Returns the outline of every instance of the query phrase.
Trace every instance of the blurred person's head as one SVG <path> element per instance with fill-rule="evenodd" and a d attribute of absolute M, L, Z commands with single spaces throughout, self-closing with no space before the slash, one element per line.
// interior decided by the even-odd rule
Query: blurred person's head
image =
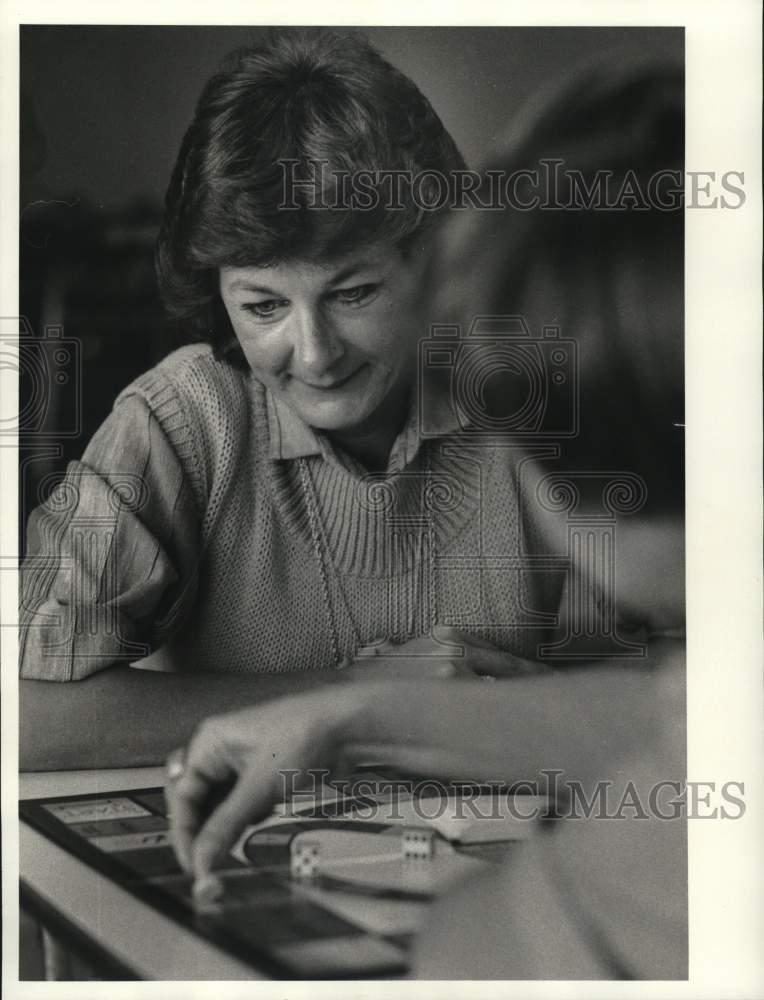
<path fill-rule="evenodd" d="M 683 220 L 681 197 L 684 134 L 682 69 L 620 55 L 587 67 L 546 100 L 536 100 L 514 123 L 504 147 L 486 165 L 506 177 L 520 171 L 558 172 L 558 194 L 540 189 L 521 174 L 514 192 L 527 205 L 535 193 L 543 206 L 531 210 L 471 211 L 454 218 L 444 233 L 431 271 L 436 291 L 429 318 L 436 323 L 460 322 L 464 331 L 476 315 L 523 315 L 533 337 L 540 337 L 545 326 L 559 326 L 559 337 L 574 340 L 578 345 L 579 433 L 575 438 L 560 438 L 561 455 L 554 468 L 584 471 L 630 471 L 645 478 L 650 512 L 681 509 L 683 490 Z M 499 371 L 485 383 L 485 405 L 498 414 L 511 412 L 519 385 Z M 596 191 L 597 183 L 606 184 L 610 207 L 581 208 L 581 193 Z M 549 408 L 570 406 L 570 393 L 549 391 Z M 554 427 L 569 423 L 571 414 L 551 412 L 546 421 Z M 585 182 L 576 193 L 565 178 L 574 172 Z M 554 200 L 571 208 L 550 207 Z M 555 169 L 543 164 L 561 160 Z"/>

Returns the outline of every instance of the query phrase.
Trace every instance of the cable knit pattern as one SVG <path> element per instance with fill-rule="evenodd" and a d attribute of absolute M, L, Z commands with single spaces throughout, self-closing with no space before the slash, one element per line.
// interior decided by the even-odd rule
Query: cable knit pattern
<path fill-rule="evenodd" d="M 24 571 L 21 675 L 58 680 L 77 679 L 165 644 L 177 668 L 236 672 L 309 670 L 332 665 L 331 627 L 298 459 L 274 457 L 266 389 L 252 376 L 215 359 L 207 345 L 179 349 L 125 390 L 78 464 L 71 462 L 63 488 L 78 483 L 78 501 L 63 511 L 50 502 L 37 510 L 30 521 L 30 549 Z M 342 655 L 353 655 L 356 640 L 403 639 L 425 633 L 433 619 L 468 630 L 520 655 L 533 656 L 541 637 L 535 612 L 556 609 L 561 580 L 539 573 L 525 573 L 511 563 L 521 551 L 513 449 L 485 445 L 460 435 L 424 441 L 408 463 L 399 462 L 406 430 L 392 450 L 389 475 L 369 475 L 322 440 L 320 452 L 305 455 L 325 540 L 330 594 Z M 123 478 L 141 477 L 145 496 L 142 505 L 115 504 L 109 518 L 97 517 Z M 85 546 L 76 541 L 84 529 L 96 540 Z M 88 615 L 96 629 L 81 627 Z"/>

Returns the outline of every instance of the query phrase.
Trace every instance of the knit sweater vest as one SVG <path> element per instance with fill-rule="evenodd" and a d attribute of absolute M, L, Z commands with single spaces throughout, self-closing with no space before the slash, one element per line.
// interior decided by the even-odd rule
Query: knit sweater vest
<path fill-rule="evenodd" d="M 422 441 L 407 465 L 383 475 L 372 475 L 330 448 L 300 458 L 274 459 L 267 392 L 253 376 L 215 358 L 207 346 L 179 349 L 126 389 L 79 463 L 71 463 L 63 487 L 76 488 L 76 502 L 49 501 L 33 515 L 24 585 L 22 675 L 62 680 L 80 678 L 118 660 L 133 660 L 163 645 L 179 670 L 287 672 L 326 668 L 377 639 L 401 641 L 427 634 L 434 624 L 451 625 L 529 658 L 553 622 L 562 581 L 547 573 L 527 571 L 518 498 L 516 450 L 500 442 L 476 440 L 462 433 Z M 139 483 L 140 501 L 113 502 L 125 494 L 124 483 Z M 89 545 L 76 541 L 83 524 L 104 537 Z M 72 594 L 72 577 L 89 582 Z M 64 573 L 61 559 L 75 570 Z"/>

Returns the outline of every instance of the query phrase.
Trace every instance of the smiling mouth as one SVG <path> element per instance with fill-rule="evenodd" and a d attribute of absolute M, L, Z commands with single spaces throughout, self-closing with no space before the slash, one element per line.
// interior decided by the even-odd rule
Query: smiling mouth
<path fill-rule="evenodd" d="M 305 386 L 311 389 L 319 391 L 333 391 L 341 388 L 353 379 L 361 370 L 365 366 L 361 366 L 361 368 L 357 369 L 344 378 L 336 380 L 330 383 L 322 384 L 309 383 L 301 380 Z"/>

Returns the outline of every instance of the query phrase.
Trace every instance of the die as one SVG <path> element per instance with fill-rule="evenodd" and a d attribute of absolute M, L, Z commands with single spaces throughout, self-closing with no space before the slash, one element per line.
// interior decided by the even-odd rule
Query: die
<path fill-rule="evenodd" d="M 404 828 L 402 835 L 402 844 L 403 858 L 411 860 L 423 860 L 431 858 L 434 853 L 434 839 L 432 831 L 420 828 Z"/>
<path fill-rule="evenodd" d="M 316 841 L 297 839 L 291 844 L 290 863 L 290 870 L 293 877 L 306 878 L 315 876 L 319 870 L 319 845 Z"/>

